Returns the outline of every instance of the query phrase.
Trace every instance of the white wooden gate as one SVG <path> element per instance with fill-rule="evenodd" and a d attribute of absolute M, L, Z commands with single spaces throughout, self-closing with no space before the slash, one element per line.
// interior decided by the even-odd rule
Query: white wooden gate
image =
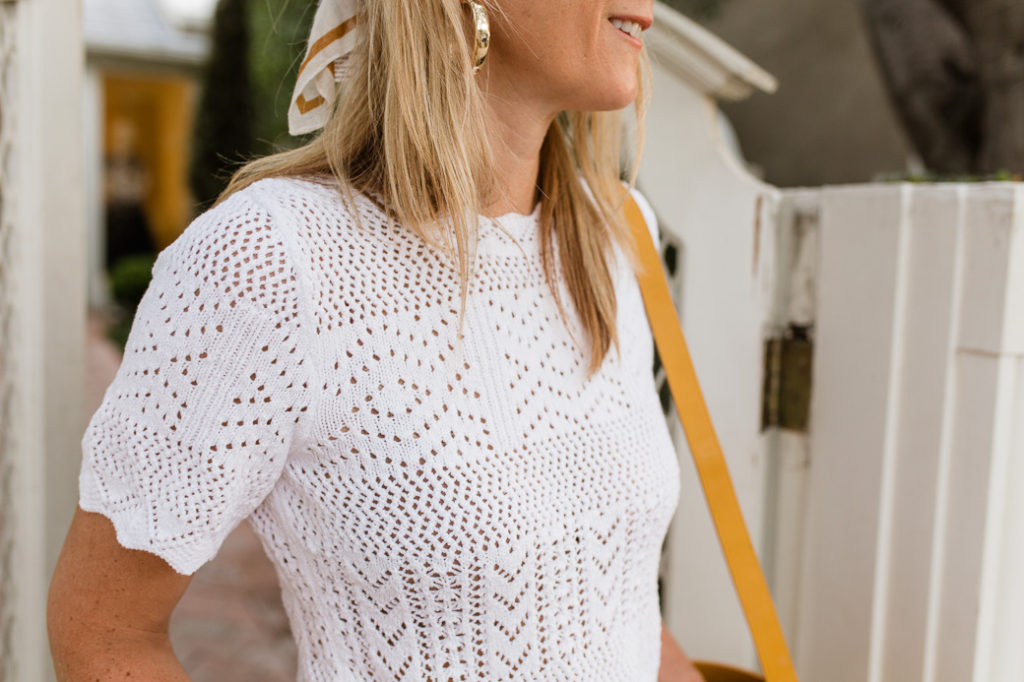
<path fill-rule="evenodd" d="M 805 679 L 862 682 L 1019 682 L 1024 679 L 1024 399 L 1024 185 L 1007 183 L 986 185 L 874 185 L 830 188 L 797 194 L 792 201 L 817 206 L 819 254 L 806 532 L 795 633 L 798 667 Z"/>
<path fill-rule="evenodd" d="M 730 153 L 717 121 L 716 101 L 772 87 L 771 78 L 690 22 L 656 4 L 656 24 L 647 37 L 654 64 L 655 93 L 648 119 L 648 149 L 639 183 L 659 215 L 666 248 L 676 257 L 673 292 L 701 382 L 800 674 L 806 682 L 1021 682 L 1024 678 L 1024 186 L 1019 183 L 940 185 L 883 184 L 779 191 L 754 179 Z M 669 536 L 664 573 L 664 613 L 669 627 L 691 655 L 753 667 L 754 655 L 674 413 L 669 420 L 682 462 L 682 499 Z M 809 419 L 796 426 L 761 421 L 796 370 L 809 396 Z M 809 380 L 803 367 L 785 367 L 786 349 L 801 344 L 812 352 L 792 356 L 812 363 Z"/>

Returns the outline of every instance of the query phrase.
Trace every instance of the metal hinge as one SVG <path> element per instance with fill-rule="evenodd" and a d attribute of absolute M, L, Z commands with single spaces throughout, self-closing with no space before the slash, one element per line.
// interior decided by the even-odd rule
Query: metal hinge
<path fill-rule="evenodd" d="M 765 365 L 763 393 L 762 428 L 777 427 L 802 432 L 807 432 L 809 419 L 812 377 L 813 344 L 809 334 L 809 328 L 791 325 L 783 337 L 766 339 L 764 361 Z"/>

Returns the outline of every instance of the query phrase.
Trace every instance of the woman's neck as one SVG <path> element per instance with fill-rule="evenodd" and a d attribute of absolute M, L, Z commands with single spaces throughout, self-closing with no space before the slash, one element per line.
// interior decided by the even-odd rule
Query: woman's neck
<path fill-rule="evenodd" d="M 499 98 L 489 96 L 487 106 L 487 127 L 491 142 L 496 182 L 494 192 L 483 208 L 483 214 L 492 217 L 513 213 L 526 214 L 532 213 L 538 198 L 537 182 L 538 178 L 541 147 L 554 116 L 548 116 L 525 110 Z"/>

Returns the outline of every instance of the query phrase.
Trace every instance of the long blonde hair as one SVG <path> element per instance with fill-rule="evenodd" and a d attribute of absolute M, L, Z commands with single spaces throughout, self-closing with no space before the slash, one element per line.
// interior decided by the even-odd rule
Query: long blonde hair
<path fill-rule="evenodd" d="M 495 186 L 484 114 L 485 96 L 475 81 L 470 64 L 472 47 L 462 0 L 365 0 L 357 18 L 360 39 L 349 60 L 344 90 L 321 134 L 299 148 L 253 160 L 237 170 L 217 202 L 262 178 L 332 174 L 351 200 L 350 188 L 378 198 L 392 217 L 432 244 L 427 226 L 449 225 L 461 282 L 460 336 L 472 269 L 471 254 L 477 235 L 477 216 Z M 566 313 L 559 296 L 553 261 L 553 244 L 556 239 L 561 271 L 591 348 L 588 377 L 598 370 L 611 344 L 619 350 L 616 326 L 617 304 L 609 261 L 613 241 L 619 245 L 634 269 L 639 261 L 621 210 L 629 188 L 633 186 L 643 141 L 643 124 L 650 84 L 649 65 L 644 52 L 640 64 L 640 89 L 634 105 L 637 117 L 636 154 L 623 164 L 620 112 L 562 112 L 551 125 L 542 146 L 539 172 L 541 251 L 544 273 L 564 322 Z M 495 0 L 482 0 L 490 12 L 500 11 Z"/>

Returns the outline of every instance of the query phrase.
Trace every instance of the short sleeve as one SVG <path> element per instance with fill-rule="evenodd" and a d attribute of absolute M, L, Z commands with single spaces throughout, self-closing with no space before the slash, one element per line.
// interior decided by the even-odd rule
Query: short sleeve
<path fill-rule="evenodd" d="M 214 556 L 228 533 L 263 501 L 278 480 L 291 447 L 301 438 L 310 409 L 311 376 L 300 313 L 297 279 L 268 212 L 251 196 L 253 185 L 200 216 L 156 259 L 150 284 L 138 308 L 119 370 L 81 439 L 83 456 L 79 479 L 79 504 L 84 510 L 105 514 L 113 523 L 122 546 L 156 553 L 180 573 L 190 574 Z"/>

